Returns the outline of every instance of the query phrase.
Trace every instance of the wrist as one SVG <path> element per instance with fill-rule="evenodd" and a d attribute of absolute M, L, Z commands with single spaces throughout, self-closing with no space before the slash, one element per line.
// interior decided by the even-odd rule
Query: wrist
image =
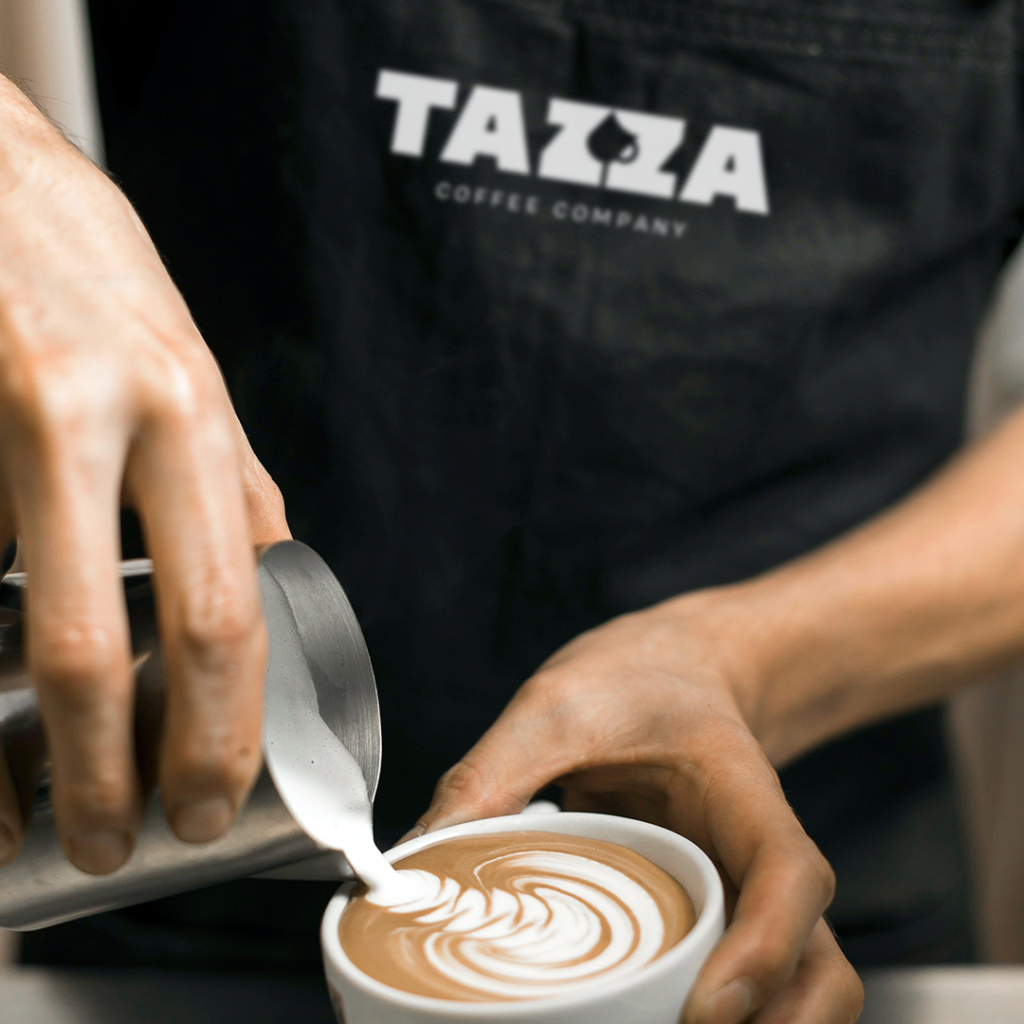
<path fill-rule="evenodd" d="M 781 765 L 813 746 L 818 738 L 814 732 L 821 700 L 809 685 L 806 670 L 808 641 L 815 633 L 814 622 L 806 622 L 806 610 L 780 578 L 770 575 L 736 584 L 689 593 L 665 603 L 687 635 L 700 645 L 699 660 L 710 666 L 726 686 L 740 714 L 774 765 Z M 827 704 L 831 695 L 823 695 Z"/>
<path fill-rule="evenodd" d="M 104 174 L 72 145 L 26 94 L 0 73 L 0 196 L 8 197 L 27 184 L 44 189 L 65 182 L 69 174 L 86 168 L 104 178 Z"/>
<path fill-rule="evenodd" d="M 759 739 L 766 712 L 766 688 L 770 666 L 776 656 L 772 649 L 772 632 L 768 620 L 762 611 L 760 595 L 752 584 L 743 583 L 690 592 L 664 602 L 658 609 L 670 617 L 676 637 L 682 640 L 687 665 L 705 668 L 724 686 L 742 719 Z"/>

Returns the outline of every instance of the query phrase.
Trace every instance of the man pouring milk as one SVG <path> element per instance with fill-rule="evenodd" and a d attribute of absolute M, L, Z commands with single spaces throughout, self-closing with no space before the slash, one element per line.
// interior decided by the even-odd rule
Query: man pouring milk
<path fill-rule="evenodd" d="M 229 829 L 258 770 L 265 640 L 252 549 L 294 533 L 326 557 L 355 603 L 377 668 L 387 752 L 375 816 L 380 841 L 517 810 L 554 782 L 566 807 L 642 817 L 691 837 L 719 863 L 735 898 L 730 924 L 695 985 L 685 1020 L 710 1024 L 853 1021 L 860 1005 L 854 965 L 971 958 L 962 852 L 936 701 L 1024 651 L 1024 415 L 958 455 L 971 341 L 1024 202 L 1016 4 L 913 0 L 887 5 L 549 3 L 211 3 L 142 10 L 121 0 L 92 0 L 91 12 L 110 179 L 72 148 L 9 81 L 0 90 L 0 521 L 32 580 L 31 662 L 51 742 L 55 814 L 66 855 L 84 872 L 112 873 L 130 857 L 141 814 L 131 737 L 131 662 L 117 572 L 120 507 L 135 510 L 155 569 L 171 686 L 159 780 L 170 827 L 186 842 L 206 843 Z M 237 889 L 38 935 L 26 955 L 50 962 L 138 957 L 141 928 L 158 963 L 175 962 L 160 929 L 240 920 Z M 22 826 L 10 785 L 0 780 L 1 856 L 16 857 Z M 246 955 L 280 961 L 270 932 Z"/>

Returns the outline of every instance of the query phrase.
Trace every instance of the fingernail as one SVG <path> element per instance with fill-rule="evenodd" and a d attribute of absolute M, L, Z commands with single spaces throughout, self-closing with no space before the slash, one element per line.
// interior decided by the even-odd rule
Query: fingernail
<path fill-rule="evenodd" d="M 426 832 L 426 824 L 419 823 L 411 829 L 396 842 L 395 846 L 401 845 L 411 840 L 418 838 Z"/>
<path fill-rule="evenodd" d="M 215 797 L 200 800 L 180 806 L 173 817 L 173 828 L 179 838 L 187 842 L 200 843 L 208 842 L 221 836 L 231 825 L 235 814 L 233 806 L 225 797 Z"/>
<path fill-rule="evenodd" d="M 127 830 L 112 830 L 104 832 L 84 833 L 76 833 L 68 837 L 68 850 L 69 858 L 74 865 L 85 873 L 98 875 L 109 874 L 126 862 L 131 855 L 133 844 L 132 835 Z"/>
<path fill-rule="evenodd" d="M 756 991 L 752 982 L 744 978 L 740 978 L 729 983 L 717 990 L 706 1002 L 703 1008 L 695 1017 L 700 1024 L 739 1024 L 747 1018 L 753 1008 Z"/>
<path fill-rule="evenodd" d="M 0 865 L 5 864 L 14 859 L 18 850 L 18 844 L 13 831 L 10 827 L 0 822 Z"/>

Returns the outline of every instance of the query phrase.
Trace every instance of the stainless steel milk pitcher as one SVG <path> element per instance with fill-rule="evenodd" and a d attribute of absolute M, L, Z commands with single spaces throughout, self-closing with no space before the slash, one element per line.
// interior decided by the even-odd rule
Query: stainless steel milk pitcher
<path fill-rule="evenodd" d="M 23 805 L 32 810 L 23 848 L 14 863 L 0 869 L 0 928 L 29 930 L 235 878 L 268 872 L 279 877 L 338 878 L 347 872 L 341 855 L 325 853 L 292 819 L 265 768 L 236 824 L 224 837 L 205 845 L 190 845 L 175 838 L 164 818 L 157 793 L 150 798 L 135 851 L 128 863 L 109 876 L 89 876 L 66 861 L 57 839 L 49 797 L 44 736 L 34 689 L 25 667 L 22 645 L 25 576 L 13 573 L 0 582 L 0 739 Z M 377 695 L 368 652 L 352 608 L 330 569 L 312 550 L 299 542 L 285 542 L 266 549 L 258 570 L 271 647 L 266 688 L 287 686 L 289 674 L 300 671 L 313 678 L 320 716 L 353 755 L 362 772 L 372 800 L 379 776 L 381 744 Z M 140 765 L 144 779 L 155 763 L 164 679 L 148 560 L 138 560 L 121 564 L 136 667 L 136 727 Z M 304 663 L 289 670 L 289 658 L 301 658 Z"/>

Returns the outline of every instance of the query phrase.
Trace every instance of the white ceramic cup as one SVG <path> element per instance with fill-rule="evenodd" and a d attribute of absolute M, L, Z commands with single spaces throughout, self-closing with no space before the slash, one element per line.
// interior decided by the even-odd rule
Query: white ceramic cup
<path fill-rule="evenodd" d="M 591 983 L 558 996 L 505 1002 L 461 1002 L 414 995 L 386 986 L 360 971 L 346 956 L 339 939 L 339 922 L 355 883 L 345 883 L 328 905 L 322 922 L 321 944 L 330 994 L 339 1020 L 347 1024 L 421 1024 L 425 1022 L 454 1021 L 468 1024 L 676 1024 L 697 973 L 724 929 L 724 900 L 721 882 L 712 861 L 694 844 L 671 831 L 637 820 L 600 814 L 562 813 L 537 815 L 525 814 L 479 820 L 430 833 L 386 853 L 392 862 L 445 840 L 464 836 L 521 831 L 546 831 L 603 840 L 628 847 L 677 878 L 692 900 L 697 916 L 695 926 L 675 947 L 629 976 Z"/>

